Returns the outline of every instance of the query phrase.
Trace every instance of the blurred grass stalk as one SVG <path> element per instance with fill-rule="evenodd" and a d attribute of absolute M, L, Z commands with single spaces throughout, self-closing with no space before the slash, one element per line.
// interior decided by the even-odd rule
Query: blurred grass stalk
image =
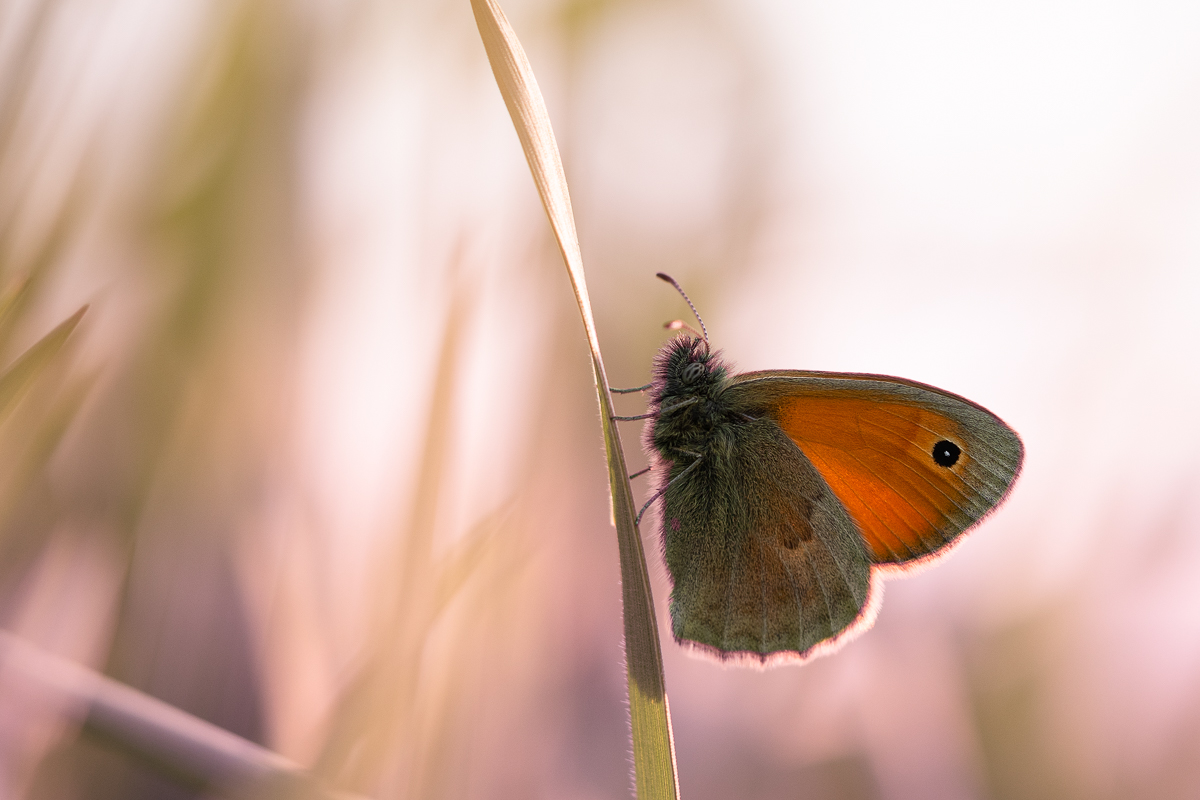
<path fill-rule="evenodd" d="M 499 5 L 493 0 L 471 0 L 476 21 L 495 77 L 521 143 L 568 272 L 577 301 L 591 353 L 609 471 L 613 519 L 617 531 L 621 573 L 627 681 L 637 797 L 650 800 L 679 798 L 673 740 L 659 639 L 644 552 L 636 524 L 630 484 L 593 317 L 566 179 L 547 109 L 527 56 Z"/>
<path fill-rule="evenodd" d="M 54 712 L 54 716 L 80 720 L 84 728 L 140 758 L 161 766 L 187 783 L 193 783 L 226 796 L 241 798 L 275 797 L 353 800 L 354 795 L 328 792 L 312 780 L 300 766 L 278 754 L 82 666 L 46 652 L 9 633 L 0 630 L 0 667 L 6 687 L 24 688 L 25 702 Z"/>
<path fill-rule="evenodd" d="M 73 721 L 139 758 L 164 768 L 181 780 L 234 797 L 350 798 L 354 796 L 326 792 L 298 765 L 280 755 L 79 664 L 46 651 L 12 633 L 0 629 L 0 696 L 5 697 L 6 721 L 25 729 L 13 732 L 22 737 L 36 727 L 42 734 L 6 756 L 11 761 L 28 749 L 36 762 L 38 743 L 46 744 Z M 0 347 L 7 345 L 17 322 L 29 308 L 32 293 L 61 253 L 83 198 L 78 174 L 47 235 L 37 245 L 20 279 L 10 281 L 0 294 Z M 41 378 L 49 372 L 88 309 L 86 304 L 23 352 L 0 375 L 0 424 L 7 422 Z M 41 445 L 26 453 L 28 463 L 7 467 L 0 497 L 0 508 L 7 510 L 26 477 L 41 468 L 74 413 L 89 380 L 66 380 L 65 398 L 34 421 L 25 420 L 23 437 Z M 10 102 L 0 126 L 0 145 L 7 145 L 17 112 Z M 9 223 L 0 232 L 0 251 L 8 256 L 17 227 Z M 23 771 L 30 765 L 11 762 L 8 766 Z M 21 74 L 27 82 L 32 69 L 27 65 Z M 45 15 L 51 5 L 43 3 L 36 8 Z M 31 46 L 26 56 L 29 61 L 36 48 Z"/>
<path fill-rule="evenodd" d="M 300 766 L 271 751 L 78 664 L 49 653 L 6 631 L 0 631 L 0 692 L 21 708 L 7 708 L 27 725 L 49 726 L 47 731 L 72 718 L 81 722 L 83 727 L 146 760 L 164 767 L 184 780 L 234 797 L 262 797 L 351 798 L 344 794 L 331 794 L 316 784 Z M 36 382 L 52 365 L 88 309 L 86 305 L 46 334 L 0 373 L 0 425 L 6 421 Z M 0 325 L 7 323 L 29 283 L 25 280 L 0 295 Z"/>
<path fill-rule="evenodd" d="M 465 666 L 471 659 L 461 652 L 477 638 L 465 627 L 455 628 L 448 644 L 452 652 L 430 657 L 427 652 L 447 608 L 483 563 L 485 555 L 498 555 L 493 545 L 506 527 L 507 506 L 488 514 L 442 555 L 435 554 L 438 510 L 450 475 L 449 460 L 455 419 L 454 402 L 466 323 L 474 315 L 475 296 L 465 281 L 459 281 L 452 291 L 449 311 L 443 328 L 412 509 L 405 524 L 385 544 L 387 551 L 376 561 L 369 607 L 370 619 L 365 651 L 357 658 L 357 667 L 335 704 L 314 770 L 330 784 L 364 791 L 383 782 L 385 795 L 420 798 L 444 796 L 450 771 L 437 769 L 452 747 L 453 733 L 445 728 L 455 702 L 461 702 Z M 503 587 L 488 585 L 477 588 L 494 604 Z M 469 616 L 477 622 L 485 616 L 478 603 Z M 452 262 L 449 270 L 457 276 L 460 265 Z M 498 578 L 504 571 L 494 567 L 489 574 Z"/>

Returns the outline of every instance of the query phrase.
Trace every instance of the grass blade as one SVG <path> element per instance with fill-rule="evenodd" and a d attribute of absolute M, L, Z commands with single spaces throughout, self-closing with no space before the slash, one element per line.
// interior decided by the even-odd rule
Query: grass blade
<path fill-rule="evenodd" d="M 0 376 L 0 422 L 2 422 L 13 409 L 33 380 L 59 351 L 86 311 L 88 307 L 85 305 L 32 346 L 6 369 Z"/>
<path fill-rule="evenodd" d="M 634 507 L 619 434 L 614 423 L 612 403 L 587 290 L 580 249 L 564 170 L 544 101 L 529 62 L 515 34 L 495 0 L 471 0 L 475 17 L 493 72 L 517 132 L 568 271 L 580 312 L 591 352 L 609 470 L 613 517 L 617 530 L 622 582 L 625 646 L 636 789 L 638 798 L 672 800 L 678 797 L 674 751 L 658 633 L 643 546 L 634 521 Z"/>
<path fill-rule="evenodd" d="M 63 705 L 66 712 L 79 717 L 88 731 L 126 749 L 182 778 L 229 797 L 242 798 L 285 797 L 312 800 L 366 800 L 355 795 L 329 792 L 298 765 L 278 754 L 99 673 L 49 653 L 5 631 L 0 631 L 0 658 L 8 673 L 7 678 Z"/>

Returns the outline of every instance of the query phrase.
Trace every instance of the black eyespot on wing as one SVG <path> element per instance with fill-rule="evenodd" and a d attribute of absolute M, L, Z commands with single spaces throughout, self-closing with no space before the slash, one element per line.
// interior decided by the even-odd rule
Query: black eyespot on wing
<path fill-rule="evenodd" d="M 937 465 L 947 468 L 951 467 L 957 463 L 961 454 L 961 448 L 954 443 L 947 440 L 940 440 L 933 446 L 932 456 Z"/>

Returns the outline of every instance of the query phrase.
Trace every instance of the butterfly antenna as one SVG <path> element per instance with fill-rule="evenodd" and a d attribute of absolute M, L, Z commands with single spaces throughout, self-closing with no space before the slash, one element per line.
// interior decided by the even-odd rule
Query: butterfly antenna
<path fill-rule="evenodd" d="M 677 281 L 667 274 L 661 272 L 656 274 L 656 277 L 671 284 L 681 295 L 687 303 L 695 316 L 700 326 L 707 351 L 710 349 L 708 336 L 706 327 L 694 305 Z"/>
<path fill-rule="evenodd" d="M 689 325 L 680 320 L 674 320 L 664 324 L 664 328 L 670 330 L 685 330 L 698 339 L 704 339 L 702 335 Z"/>

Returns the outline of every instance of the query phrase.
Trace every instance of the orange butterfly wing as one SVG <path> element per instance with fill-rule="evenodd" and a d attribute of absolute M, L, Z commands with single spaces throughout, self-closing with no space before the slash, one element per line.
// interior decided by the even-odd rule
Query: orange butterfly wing
<path fill-rule="evenodd" d="M 858 526 L 874 564 L 906 564 L 934 556 L 1004 500 L 1020 470 L 1024 452 L 1018 435 L 995 415 L 963 398 L 926 385 L 886 376 L 796 371 L 751 372 L 736 376 L 725 394 L 740 412 L 773 418 L 815 466 Z"/>

